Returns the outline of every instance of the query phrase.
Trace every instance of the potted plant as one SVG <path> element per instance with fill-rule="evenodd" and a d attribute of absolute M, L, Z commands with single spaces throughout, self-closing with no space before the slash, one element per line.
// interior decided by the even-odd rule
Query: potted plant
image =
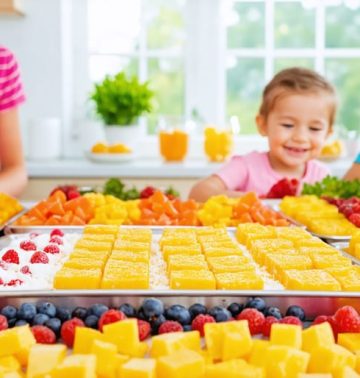
<path fill-rule="evenodd" d="M 106 136 L 108 143 L 120 142 L 131 145 L 135 142 L 139 142 L 139 137 L 141 137 L 141 130 L 137 119 L 142 115 L 152 111 L 152 102 L 154 94 L 152 90 L 148 88 L 149 82 L 140 83 L 136 76 L 128 78 L 124 72 L 120 72 L 114 76 L 107 75 L 101 83 L 96 84 L 90 97 L 95 103 L 95 108 L 96 112 L 104 122 Z"/>

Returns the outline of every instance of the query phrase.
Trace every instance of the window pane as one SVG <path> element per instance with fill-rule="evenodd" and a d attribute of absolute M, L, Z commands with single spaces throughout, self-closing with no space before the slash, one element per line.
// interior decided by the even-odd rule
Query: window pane
<path fill-rule="evenodd" d="M 360 47 L 360 8 L 352 9 L 346 6 L 328 6 L 326 9 L 326 47 L 339 47 L 343 48 Z"/>
<path fill-rule="evenodd" d="M 229 3 L 225 12 L 226 16 L 227 34 L 227 44 L 228 48 L 260 48 L 264 47 L 264 37 L 265 33 L 264 28 L 264 3 L 238 2 L 234 1 Z"/>
<path fill-rule="evenodd" d="M 166 0 L 144 0 L 143 4 L 145 8 L 145 17 L 148 25 L 147 36 L 148 49 L 160 49 L 164 48 L 169 49 L 181 49 L 183 46 L 185 38 L 183 11 L 185 0 L 174 0 L 170 1 Z"/>
<path fill-rule="evenodd" d="M 124 71 L 131 76 L 132 75 L 137 75 L 138 71 L 138 60 L 134 58 L 127 57 L 111 56 L 104 56 L 94 55 L 90 57 L 89 65 L 90 77 L 91 82 L 98 82 L 102 80 L 106 75 L 114 75 L 121 71 Z"/>
<path fill-rule="evenodd" d="M 227 78 L 227 116 L 230 117 L 234 115 L 238 116 L 240 124 L 240 134 L 249 134 L 256 133 L 255 122 L 255 117 L 259 107 L 259 103 L 264 85 L 264 59 L 238 59 L 230 57 L 228 61 Z"/>
<path fill-rule="evenodd" d="M 314 69 L 314 59 L 310 58 L 276 58 L 274 64 L 275 73 L 276 73 L 284 69 L 292 67 L 301 67 L 305 68 Z"/>
<path fill-rule="evenodd" d="M 354 59 L 328 59 L 326 62 L 326 77 L 336 86 L 340 102 L 337 118 L 337 123 L 350 130 L 359 130 L 360 126 L 360 99 L 359 95 L 360 91 L 360 77 L 359 73 L 360 59 L 352 58 Z"/>
<path fill-rule="evenodd" d="M 275 3 L 275 17 L 274 21 L 275 37 L 275 48 L 311 48 L 315 46 L 315 9 L 307 9 L 302 6 L 301 2 L 293 2 L 291 3 Z"/>
<path fill-rule="evenodd" d="M 123 1 L 115 0 L 88 0 L 88 19 L 89 47 L 91 52 L 132 53 L 137 49 L 138 45 L 140 22 L 140 0 Z"/>

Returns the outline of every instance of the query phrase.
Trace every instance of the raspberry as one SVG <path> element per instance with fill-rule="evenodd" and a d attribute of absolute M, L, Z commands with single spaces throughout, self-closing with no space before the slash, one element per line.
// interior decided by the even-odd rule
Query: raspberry
<path fill-rule="evenodd" d="M 331 326 L 335 339 L 336 341 L 337 337 L 337 336 L 339 332 L 338 325 L 336 321 L 334 316 L 328 316 L 328 318 L 327 320 Z"/>
<path fill-rule="evenodd" d="M 54 332 L 49 328 L 45 326 L 40 325 L 36 325 L 31 327 L 31 330 L 35 338 L 37 343 L 44 344 L 54 344 L 56 341 L 56 336 Z"/>
<path fill-rule="evenodd" d="M 49 243 L 55 243 L 53 244 L 63 245 L 63 241 L 60 237 L 56 236 L 54 236 L 50 238 Z"/>
<path fill-rule="evenodd" d="M 2 256 L 2 260 L 8 263 L 19 264 L 19 257 L 18 253 L 15 250 L 11 249 L 7 251 L 6 251 L 4 255 Z"/>
<path fill-rule="evenodd" d="M 37 247 L 36 247 L 35 243 L 29 240 L 25 240 L 27 241 L 22 241 L 20 244 L 20 248 L 26 251 L 36 251 Z"/>
<path fill-rule="evenodd" d="M 299 181 L 296 179 L 291 179 L 283 178 L 272 186 L 269 191 L 266 195 L 266 198 L 282 198 L 288 195 L 292 196 L 296 195 L 298 191 Z"/>
<path fill-rule="evenodd" d="M 179 322 L 175 321 L 165 321 L 165 322 L 161 324 L 158 330 L 158 333 L 161 334 L 175 332 L 183 332 L 183 328 L 181 324 Z"/>
<path fill-rule="evenodd" d="M 262 332 L 263 325 L 265 321 L 265 318 L 263 314 L 257 310 L 252 308 L 246 308 L 235 318 L 238 320 L 248 320 L 249 328 L 252 335 L 258 334 Z"/>
<path fill-rule="evenodd" d="M 63 237 L 64 235 L 63 231 L 59 229 L 56 228 L 52 230 L 50 234 L 50 237 L 57 236 Z"/>
<path fill-rule="evenodd" d="M 156 188 L 151 186 L 146 186 L 140 193 L 140 197 L 141 199 L 145 199 L 150 197 L 156 192 Z"/>
<path fill-rule="evenodd" d="M 126 319 L 126 318 L 125 314 L 121 311 L 115 310 L 116 309 L 112 309 L 107 311 L 102 314 L 99 320 L 98 326 L 100 331 L 103 331 L 103 326 L 107 324 L 109 324 Z"/>
<path fill-rule="evenodd" d="M 8 328 L 8 322 L 6 317 L 2 315 L 0 315 L 0 331 L 4 330 Z"/>
<path fill-rule="evenodd" d="M 151 331 L 151 327 L 149 322 L 143 320 L 137 319 L 139 333 L 139 337 L 140 341 L 142 341 L 149 337 Z"/>
<path fill-rule="evenodd" d="M 271 329 L 272 324 L 277 323 L 279 323 L 279 320 L 276 318 L 272 316 L 267 316 L 269 317 L 266 317 L 264 322 L 262 330 L 262 334 L 267 337 L 271 336 L 270 335 Z"/>
<path fill-rule="evenodd" d="M 30 263 L 34 264 L 38 263 L 45 264 L 49 263 L 49 259 L 45 252 L 36 251 L 32 256 L 30 260 Z"/>
<path fill-rule="evenodd" d="M 19 286 L 23 284 L 23 281 L 19 279 L 13 279 L 9 281 L 6 285 L 7 286 Z"/>
<path fill-rule="evenodd" d="M 298 325 L 302 327 L 303 325 L 302 321 L 298 318 L 294 316 L 286 316 L 280 320 L 280 323 L 285 324 L 289 324 Z"/>
<path fill-rule="evenodd" d="M 214 318 L 215 317 L 213 317 L 209 315 L 199 314 L 193 320 L 191 324 L 193 330 L 195 330 L 199 331 L 201 336 L 203 337 L 204 335 L 204 327 L 206 323 L 212 323 L 216 322 Z"/>
<path fill-rule="evenodd" d="M 67 194 L 67 200 L 71 200 L 79 197 L 82 195 L 76 190 L 69 190 Z"/>
<path fill-rule="evenodd" d="M 27 274 L 31 274 L 31 273 L 30 269 L 28 265 L 23 266 L 20 270 L 22 272 L 20 273 Z"/>
<path fill-rule="evenodd" d="M 360 318 L 356 310 L 351 306 L 344 306 L 336 311 L 334 318 L 338 329 L 338 333 L 360 333 Z"/>
<path fill-rule="evenodd" d="M 360 213 L 354 213 L 350 215 L 348 219 L 349 219 L 349 221 L 353 223 L 356 227 L 360 227 Z"/>
<path fill-rule="evenodd" d="M 83 321 L 77 318 L 73 318 L 71 319 L 66 321 L 62 324 L 61 331 L 61 336 L 64 342 L 68 347 L 72 347 L 74 342 L 75 332 L 75 328 L 78 327 L 83 327 L 85 326 Z"/>
<path fill-rule="evenodd" d="M 54 254 L 60 253 L 60 249 L 59 249 L 58 245 L 54 244 L 50 244 L 46 246 L 45 246 L 43 250 L 47 253 Z"/>
<path fill-rule="evenodd" d="M 2 278 L 0 278 L 0 285 L 4 285 L 4 282 Z"/>
<path fill-rule="evenodd" d="M 328 320 L 328 316 L 324 315 L 320 315 L 316 317 L 313 322 L 312 325 L 320 324 L 324 322 L 327 322 Z"/>

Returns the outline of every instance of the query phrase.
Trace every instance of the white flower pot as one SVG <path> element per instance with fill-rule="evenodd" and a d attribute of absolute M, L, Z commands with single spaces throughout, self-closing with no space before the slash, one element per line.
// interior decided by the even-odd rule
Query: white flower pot
<path fill-rule="evenodd" d="M 108 144 L 121 143 L 125 144 L 130 147 L 134 150 L 136 146 L 138 146 L 141 141 L 145 135 L 143 126 L 137 125 L 127 125 L 125 126 L 105 126 L 105 133 L 106 139 Z"/>

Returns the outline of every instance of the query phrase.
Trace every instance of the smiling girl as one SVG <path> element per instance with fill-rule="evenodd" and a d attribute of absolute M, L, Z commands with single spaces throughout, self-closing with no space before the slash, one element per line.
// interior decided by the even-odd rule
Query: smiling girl
<path fill-rule="evenodd" d="M 337 103 L 335 90 L 331 84 L 324 78 L 312 70 L 301 68 L 289 68 L 278 73 L 265 87 L 259 112 L 256 118 L 256 123 L 260 134 L 268 138 L 269 152 L 252 152 L 246 155 L 236 155 L 215 174 L 197 183 L 191 190 L 190 197 L 198 201 L 204 201 L 213 195 L 224 194 L 235 197 L 246 191 L 254 191 L 261 195 L 265 195 L 274 184 L 284 178 L 296 178 L 302 183 L 312 183 L 322 180 L 329 172 L 324 165 L 315 160 L 319 156 L 327 137 L 331 134 L 335 117 Z"/>

